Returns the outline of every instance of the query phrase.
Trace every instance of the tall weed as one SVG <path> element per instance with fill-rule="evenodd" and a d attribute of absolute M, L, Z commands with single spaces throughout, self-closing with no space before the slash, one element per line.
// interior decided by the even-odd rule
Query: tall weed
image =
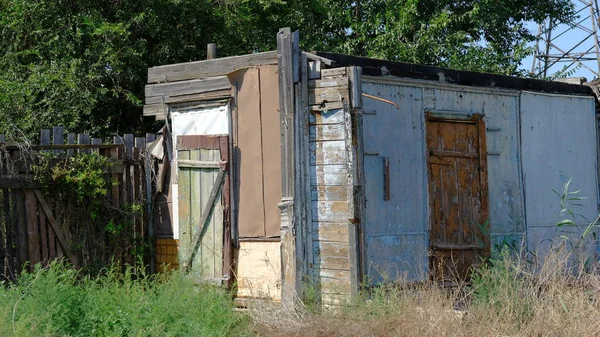
<path fill-rule="evenodd" d="M 110 268 L 101 277 L 82 277 L 77 271 L 53 263 L 47 270 L 37 267 L 33 273 L 24 273 L 17 284 L 0 290 L 0 335 L 5 336 L 233 336 L 251 335 L 249 324 L 245 317 L 234 311 L 230 295 L 218 287 L 197 284 L 178 272 L 160 276 L 136 275 L 131 267 L 123 273 L 118 272 L 119 268 Z"/>

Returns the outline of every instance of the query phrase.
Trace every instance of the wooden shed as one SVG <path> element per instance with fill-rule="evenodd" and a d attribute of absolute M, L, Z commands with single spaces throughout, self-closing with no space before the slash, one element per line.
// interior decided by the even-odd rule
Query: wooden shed
<path fill-rule="evenodd" d="M 433 277 L 442 280 L 467 273 L 470 267 L 504 246 L 522 246 L 542 257 L 555 236 L 560 200 L 553 191 L 561 191 L 568 180 L 585 198 L 577 208 L 578 220 L 597 218 L 599 203 L 597 157 L 598 150 L 596 100 L 590 87 L 563 83 L 470 72 L 327 53 L 310 53 L 299 50 L 299 33 L 283 28 L 277 35 L 278 51 L 149 68 L 144 115 L 165 120 L 171 135 L 173 238 L 179 248 L 179 263 L 199 278 L 237 284 L 238 297 L 265 296 L 290 302 L 308 286 L 318 288 L 323 304 L 349 299 L 361 285 L 399 280 L 418 281 Z"/>

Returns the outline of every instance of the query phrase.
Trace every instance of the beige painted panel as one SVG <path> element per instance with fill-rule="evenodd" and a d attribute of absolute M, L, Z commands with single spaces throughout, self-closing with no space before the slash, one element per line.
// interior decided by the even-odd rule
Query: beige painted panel
<path fill-rule="evenodd" d="M 254 241 L 240 241 L 240 248 L 235 250 L 235 254 L 237 263 L 237 297 L 265 297 L 280 300 L 281 296 L 281 265 L 280 242 Z"/>

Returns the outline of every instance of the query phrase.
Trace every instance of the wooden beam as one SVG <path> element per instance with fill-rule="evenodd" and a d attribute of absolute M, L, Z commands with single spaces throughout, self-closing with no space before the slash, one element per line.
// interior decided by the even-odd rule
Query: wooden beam
<path fill-rule="evenodd" d="M 213 77 L 202 79 L 189 80 L 169 83 L 151 84 L 145 86 L 145 97 L 160 96 L 171 96 L 191 94 L 223 90 L 228 90 L 231 88 L 231 84 L 226 76 L 220 76 L 216 77 Z"/>
<path fill-rule="evenodd" d="M 35 189 L 34 192 L 39 204 L 46 215 L 51 225 L 55 235 L 58 240 L 63 252 L 68 256 L 70 260 L 73 265 L 77 266 L 77 261 L 75 257 L 72 253 L 67 241 L 59 227 L 57 222 L 55 218 L 53 217 L 51 209 L 45 200 L 45 199 L 39 190 Z"/>
<path fill-rule="evenodd" d="M 228 99 L 231 95 L 231 90 L 232 89 L 228 88 L 223 90 L 214 91 L 198 93 L 191 94 L 166 96 L 154 96 L 145 98 L 145 105 L 158 104 L 160 105 L 165 104 L 178 103 L 196 101 L 207 101 L 224 99 Z"/>
<path fill-rule="evenodd" d="M 241 68 L 265 64 L 277 64 L 277 51 L 271 51 L 269 52 L 259 53 L 246 55 L 221 58 L 216 59 L 175 64 L 153 67 L 148 69 L 148 83 L 161 83 L 188 80 L 217 76 L 224 76 L 231 72 Z"/>
<path fill-rule="evenodd" d="M 209 43 L 207 46 L 207 60 L 217 59 L 217 48 L 215 43 Z"/>

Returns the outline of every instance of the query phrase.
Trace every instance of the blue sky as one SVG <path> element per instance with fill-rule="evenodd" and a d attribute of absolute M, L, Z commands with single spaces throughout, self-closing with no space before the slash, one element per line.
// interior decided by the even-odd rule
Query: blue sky
<path fill-rule="evenodd" d="M 555 28 L 553 32 L 553 37 L 561 33 L 566 32 L 561 36 L 552 42 L 559 48 L 565 51 L 569 50 L 590 34 L 579 28 L 567 30 L 568 26 L 564 25 L 560 25 Z M 590 10 L 583 5 L 581 0 L 573 0 L 576 7 L 576 11 L 581 10 L 580 17 L 577 22 L 584 19 L 590 15 Z M 586 77 L 589 81 L 595 77 L 592 72 L 584 67 L 580 67 L 571 77 Z M 585 52 L 590 48 L 594 47 L 594 40 L 590 37 L 578 47 L 576 47 L 572 52 Z M 531 71 L 533 57 L 527 57 L 522 63 L 522 68 L 528 71 Z M 567 63 L 558 63 L 549 69 L 548 76 L 558 71 L 571 62 Z M 597 61 L 585 61 L 583 64 L 597 71 L 598 65 Z M 527 26 L 533 33 L 537 33 L 538 29 L 538 25 L 532 22 Z M 583 26 L 592 28 L 591 20 L 588 18 L 580 24 Z M 551 46 L 550 54 L 559 54 L 560 51 Z M 540 48 L 543 48 L 544 44 L 540 43 Z"/>

